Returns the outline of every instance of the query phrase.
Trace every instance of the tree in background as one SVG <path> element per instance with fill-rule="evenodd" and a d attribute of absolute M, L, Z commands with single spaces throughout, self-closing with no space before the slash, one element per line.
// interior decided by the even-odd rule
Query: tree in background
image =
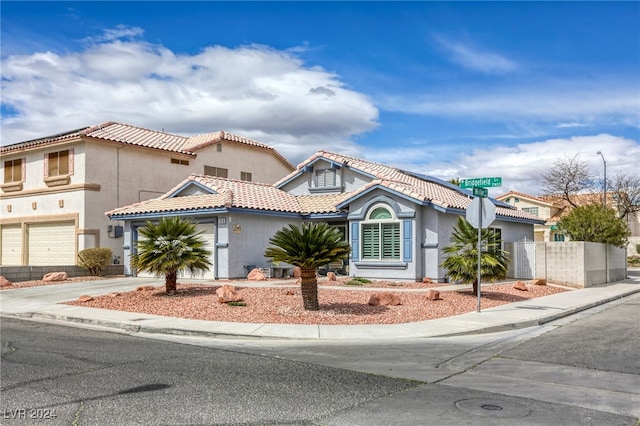
<path fill-rule="evenodd" d="M 612 201 L 618 211 L 618 216 L 624 218 L 630 215 L 640 212 L 640 175 L 631 175 L 633 174 L 623 172 L 616 175 L 610 180 L 612 181 L 607 180 L 607 185 L 609 189 L 609 192 L 612 192 Z"/>
<path fill-rule="evenodd" d="M 444 248 L 443 251 L 447 256 L 440 266 L 447 270 L 447 275 L 451 280 L 466 283 L 473 282 L 473 294 L 478 295 L 477 267 L 478 257 L 478 230 L 471 225 L 464 217 L 460 216 L 451 236 L 452 245 Z M 506 277 L 509 262 L 508 253 L 502 249 L 500 240 L 496 238 L 495 231 L 484 227 L 481 232 L 481 240 L 487 242 L 481 254 L 481 281 L 495 281 Z"/>
<path fill-rule="evenodd" d="M 147 222 L 146 226 L 139 229 L 138 233 L 143 237 L 137 243 L 137 251 L 131 255 L 131 267 L 138 271 L 146 271 L 160 276 L 164 275 L 166 291 L 169 295 L 175 293 L 177 286 L 177 277 L 179 272 L 188 271 L 192 274 L 202 271 L 207 271 L 212 265 L 209 259 L 211 252 L 204 248 L 205 242 L 195 224 L 188 220 L 175 216 L 174 217 L 162 218 L 159 223 Z"/>
<path fill-rule="evenodd" d="M 628 242 L 629 230 L 625 221 L 616 214 L 615 210 L 611 208 L 607 208 L 600 204 L 589 204 L 591 205 L 580 206 L 575 208 L 558 223 L 560 229 L 574 241 L 584 241 L 611 244 L 618 247 L 625 247 Z"/>
<path fill-rule="evenodd" d="M 350 247 L 348 242 L 344 240 L 340 230 L 325 223 L 304 223 L 301 229 L 293 224 L 278 231 L 269 241 L 272 246 L 266 249 L 264 256 L 275 261 L 283 262 L 300 267 L 301 288 L 304 310 L 319 310 L 317 283 L 317 268 L 323 265 L 335 262 L 346 258 L 350 252 Z"/>
<path fill-rule="evenodd" d="M 542 189 L 546 195 L 554 195 L 559 196 L 573 207 L 578 207 L 574 199 L 576 194 L 593 188 L 593 177 L 586 162 L 580 160 L 579 155 L 575 155 L 574 157 L 555 160 L 553 167 L 541 173 Z"/>

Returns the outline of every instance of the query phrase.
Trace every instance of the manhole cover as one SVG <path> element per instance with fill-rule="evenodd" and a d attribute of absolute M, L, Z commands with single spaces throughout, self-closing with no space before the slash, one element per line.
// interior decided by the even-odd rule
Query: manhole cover
<path fill-rule="evenodd" d="M 527 407 L 521 404 L 506 400 L 486 399 L 476 398 L 478 399 L 466 399 L 458 401 L 455 404 L 457 408 L 464 412 L 480 416 L 506 418 L 514 418 L 525 417 L 531 412 Z"/>

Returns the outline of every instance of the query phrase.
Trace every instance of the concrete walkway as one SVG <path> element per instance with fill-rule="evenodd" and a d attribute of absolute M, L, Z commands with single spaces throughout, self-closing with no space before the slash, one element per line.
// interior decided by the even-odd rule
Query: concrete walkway
<path fill-rule="evenodd" d="M 143 285 L 163 285 L 165 281 L 153 278 L 122 278 L 25 288 L 0 291 L 0 316 L 94 327 L 110 328 L 131 333 L 140 333 L 186 335 L 221 338 L 248 337 L 257 338 L 312 339 L 397 339 L 485 333 L 517 329 L 543 324 L 566 316 L 640 292 L 640 271 L 630 271 L 630 279 L 599 286 L 575 290 L 500 306 L 457 316 L 410 323 L 383 325 L 308 325 L 240 323 L 195 320 L 64 305 L 59 303 L 76 299 L 82 295 L 98 296 L 113 292 L 129 291 Z M 243 282 L 236 286 L 286 286 L 288 282 L 271 281 L 263 283 Z M 438 291 L 461 290 L 461 285 L 439 287 Z M 417 291 L 414 289 L 393 289 L 395 291 Z M 334 287 L 343 290 L 356 290 L 356 288 Z M 367 287 L 366 291 L 377 291 Z"/>

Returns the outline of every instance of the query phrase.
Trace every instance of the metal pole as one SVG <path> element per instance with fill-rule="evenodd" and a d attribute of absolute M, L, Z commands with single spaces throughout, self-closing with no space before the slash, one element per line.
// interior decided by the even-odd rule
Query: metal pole
<path fill-rule="evenodd" d="M 481 240 L 482 220 L 482 216 L 483 198 L 479 197 L 480 199 L 478 212 L 478 235 L 477 248 L 478 252 L 477 263 L 477 312 L 481 312 L 481 293 L 480 289 L 481 283 Z"/>
<path fill-rule="evenodd" d="M 603 205 L 606 209 L 606 201 L 607 187 L 606 168 L 606 162 L 604 156 L 601 151 L 597 151 L 597 155 L 598 154 L 602 157 L 604 169 L 604 175 L 603 194 Z"/>

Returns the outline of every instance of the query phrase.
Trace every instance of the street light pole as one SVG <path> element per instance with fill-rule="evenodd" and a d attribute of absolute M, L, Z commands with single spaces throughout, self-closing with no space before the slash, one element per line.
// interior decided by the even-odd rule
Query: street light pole
<path fill-rule="evenodd" d="M 602 157 L 604 168 L 604 176 L 603 195 L 603 205 L 606 209 L 606 200 L 607 186 L 606 167 L 606 162 L 604 157 L 601 151 L 597 151 L 597 155 L 598 154 Z"/>

